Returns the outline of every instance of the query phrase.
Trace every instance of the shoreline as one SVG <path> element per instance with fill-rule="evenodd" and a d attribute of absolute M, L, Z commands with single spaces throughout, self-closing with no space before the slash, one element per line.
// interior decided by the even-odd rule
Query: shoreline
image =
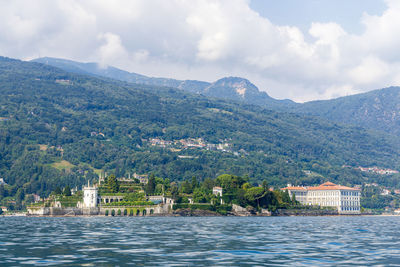
<path fill-rule="evenodd" d="M 343 214 L 331 215 L 333 214 L 319 215 L 272 215 L 268 216 L 264 215 L 238 215 L 230 214 L 226 215 L 214 214 L 209 214 L 211 213 L 201 215 L 199 214 L 184 215 L 180 214 L 156 214 L 141 216 L 114 216 L 108 215 L 110 216 L 100 215 L 32 215 L 25 213 L 16 213 L 14 214 L 1 214 L 0 217 L 63 217 L 67 218 L 76 217 L 119 217 L 124 218 L 124 217 L 128 218 L 139 217 L 400 217 L 400 215 L 392 214 Z"/>

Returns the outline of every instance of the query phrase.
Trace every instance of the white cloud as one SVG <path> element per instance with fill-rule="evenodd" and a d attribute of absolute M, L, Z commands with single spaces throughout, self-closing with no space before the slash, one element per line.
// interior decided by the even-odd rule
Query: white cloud
<path fill-rule="evenodd" d="M 383 62 L 383 61 L 376 57 L 371 56 L 362 60 L 360 64 L 354 68 L 349 71 L 349 75 L 351 79 L 358 84 L 370 84 L 378 82 L 383 79 L 387 79 L 387 77 L 390 73 L 390 69 L 387 63 Z"/>
<path fill-rule="evenodd" d="M 102 33 L 98 35 L 98 39 L 105 42 L 104 43 L 104 44 L 100 46 L 98 50 L 98 54 L 99 62 L 101 67 L 104 67 L 115 61 L 122 60 L 127 57 L 127 53 L 125 49 L 121 43 L 121 40 L 119 36 L 115 34 L 111 33 Z"/>
<path fill-rule="evenodd" d="M 247 0 L 117 0 L 111 1 L 101 0 L 46 0 L 28 1 L 16 0 L 12 1 L 0 1 L 0 53 L 5 56 L 27 59 L 43 56 L 60 57 L 83 61 L 95 61 L 151 76 L 171 77 L 181 79 L 195 79 L 212 81 L 221 77 L 235 75 L 249 78 L 261 89 L 278 98 L 291 98 L 299 101 L 335 97 L 387 86 L 400 84 L 400 54 L 398 50 L 400 43 L 400 5 L 398 0 L 387 0 L 387 10 L 380 16 L 363 15 L 360 19 L 366 30 L 360 35 L 349 34 L 335 22 L 326 23 L 314 22 L 306 34 L 294 26 L 275 25 L 250 8 Z"/>

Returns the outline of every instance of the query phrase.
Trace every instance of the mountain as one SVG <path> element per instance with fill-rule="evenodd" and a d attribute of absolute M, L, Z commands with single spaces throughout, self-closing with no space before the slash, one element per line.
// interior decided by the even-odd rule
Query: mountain
<path fill-rule="evenodd" d="M 257 105 L 263 106 L 276 109 L 279 108 L 283 108 L 283 106 L 289 105 L 294 102 L 287 100 L 278 100 L 274 99 L 264 92 L 260 92 L 258 88 L 248 80 L 243 78 L 235 77 L 225 77 L 211 84 L 202 91 L 204 95 L 217 98 L 234 100 L 240 102 Z"/>
<path fill-rule="evenodd" d="M 357 125 L 365 128 L 369 128 L 387 132 L 388 133 L 396 135 L 400 135 L 400 87 L 389 87 L 360 94 L 343 97 L 331 100 L 306 102 L 302 105 L 298 105 L 293 111 L 321 117 L 332 121 Z"/>
<path fill-rule="evenodd" d="M 270 110 L 256 105 L 249 105 L 192 94 L 178 89 L 136 84 L 69 72 L 44 64 L 0 57 L 0 175 L 9 185 L 8 194 L 13 195 L 19 192 L 47 195 L 58 186 L 79 186 L 92 179 L 97 179 L 97 175 L 101 170 L 122 177 L 135 172 L 139 174 L 152 173 L 160 177 L 178 181 L 195 176 L 202 179 L 228 173 L 249 177 L 251 182 L 259 182 L 265 179 L 272 185 L 281 186 L 287 183 L 310 185 L 327 180 L 346 185 L 376 182 L 389 186 L 400 186 L 399 177 L 395 175 L 384 178 L 350 168 L 341 168 L 344 164 L 354 166 L 377 166 L 400 170 L 400 143 L 398 138 L 382 133 L 325 121 L 317 118 Z M 240 91 L 240 80 L 227 85 Z"/>
<path fill-rule="evenodd" d="M 174 87 L 190 92 L 212 97 L 237 101 L 238 102 L 257 105 L 279 111 L 290 112 L 320 117 L 335 122 L 350 124 L 362 127 L 386 132 L 390 134 L 400 135 L 400 100 L 399 87 L 391 87 L 360 94 L 329 100 L 307 102 L 303 104 L 296 103 L 290 100 L 277 100 L 272 98 L 266 93 L 261 91 L 248 80 L 236 77 L 229 77 L 223 78 L 213 83 L 188 80 L 184 81 L 162 78 L 151 78 L 135 73 L 131 73 L 111 67 L 103 68 L 99 68 L 97 63 L 81 63 L 68 60 L 52 58 L 40 58 L 33 61 L 43 63 L 69 71 L 84 74 L 101 76 L 134 83 L 152 85 Z"/>
<path fill-rule="evenodd" d="M 233 100 L 244 103 L 264 106 L 270 108 L 279 109 L 286 106 L 294 104 L 294 102 L 287 100 L 278 100 L 271 98 L 266 92 L 260 92 L 256 86 L 246 79 L 238 77 L 225 77 L 213 83 L 193 80 L 184 80 L 184 81 L 173 79 L 149 77 L 135 73 L 131 73 L 114 67 L 109 66 L 102 68 L 96 63 L 84 63 L 63 59 L 44 57 L 32 60 L 32 61 L 57 67 L 70 72 L 106 77 L 127 82 L 139 84 L 161 86 L 172 87 L 184 90 L 189 92 L 217 98 Z"/>

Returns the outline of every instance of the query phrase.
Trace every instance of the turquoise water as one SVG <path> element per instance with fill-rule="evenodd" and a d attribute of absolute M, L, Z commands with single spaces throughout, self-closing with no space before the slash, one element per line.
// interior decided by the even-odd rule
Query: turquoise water
<path fill-rule="evenodd" d="M 154 266 L 221 265 L 231 266 L 246 265 L 297 265 L 327 266 L 348 265 L 400 265 L 400 217 L 214 217 L 92 217 L 58 218 L 0 217 L 0 266 L 30 265 L 43 266 L 55 265 L 78 266 L 115 266 L 138 265 Z"/>

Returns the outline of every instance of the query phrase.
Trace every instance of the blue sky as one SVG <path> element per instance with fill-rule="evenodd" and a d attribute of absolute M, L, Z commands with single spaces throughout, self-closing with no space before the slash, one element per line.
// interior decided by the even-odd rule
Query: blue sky
<path fill-rule="evenodd" d="M 335 22 L 341 25 L 347 32 L 360 34 L 366 28 L 360 23 L 360 19 L 365 12 L 371 15 L 381 15 L 386 8 L 386 5 L 383 0 L 250 0 L 250 7 L 264 17 L 268 18 L 273 23 L 279 25 L 290 25 L 299 27 L 302 31 L 307 32 L 310 27 L 312 22 Z"/>
<path fill-rule="evenodd" d="M 249 79 L 261 90 L 278 99 L 288 98 L 300 102 L 318 99 L 327 99 L 364 92 L 384 87 L 400 85 L 400 34 L 400 0 L 394 0 L 224 0 L 44 0 L 28 1 L 24 0 L 0 1 L 0 55 L 27 60 L 46 56 L 63 58 L 86 62 L 98 62 L 100 68 L 109 65 L 129 71 L 155 77 L 202 80 L 211 82 L 226 76 L 239 76 Z"/>

